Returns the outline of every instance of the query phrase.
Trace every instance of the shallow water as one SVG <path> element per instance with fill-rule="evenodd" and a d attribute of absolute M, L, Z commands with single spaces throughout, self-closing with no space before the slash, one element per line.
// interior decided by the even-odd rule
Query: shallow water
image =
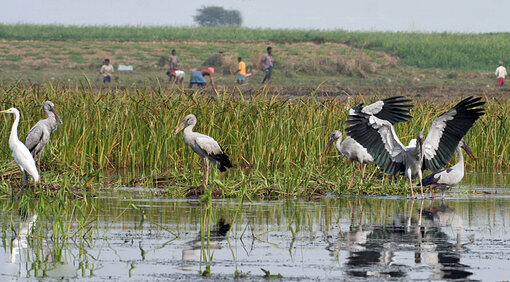
<path fill-rule="evenodd" d="M 21 208 L 9 199 L 0 200 L 2 225 L 0 236 L 2 247 L 0 251 L 0 280 L 33 277 L 66 278 L 99 280 L 114 279 L 200 279 L 206 265 L 210 265 L 211 279 L 234 279 L 236 271 L 249 279 L 261 279 L 264 274 L 261 268 L 289 279 L 312 279 L 379 280 L 383 278 L 403 279 L 445 279 L 504 280 L 510 278 L 510 203 L 509 174 L 491 176 L 472 174 L 467 176 L 463 187 L 449 192 L 445 200 L 411 200 L 395 197 L 359 197 L 325 198 L 315 201 L 294 200 L 245 202 L 241 205 L 235 200 L 213 200 L 210 243 L 201 240 L 200 224 L 203 214 L 203 204 L 196 200 L 170 200 L 163 198 L 147 198 L 127 188 L 105 193 L 89 201 L 85 208 L 74 208 L 59 216 L 36 214 L 41 204 L 34 199 L 33 207 Z"/>

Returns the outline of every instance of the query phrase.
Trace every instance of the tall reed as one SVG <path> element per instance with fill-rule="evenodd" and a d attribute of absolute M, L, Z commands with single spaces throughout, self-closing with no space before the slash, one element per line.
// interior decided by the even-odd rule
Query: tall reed
<path fill-rule="evenodd" d="M 334 152 L 326 158 L 322 156 L 330 132 L 335 129 L 343 129 L 348 107 L 364 100 L 361 96 L 348 101 L 342 99 L 322 97 L 288 97 L 281 93 L 272 93 L 270 89 L 263 88 L 251 96 L 244 96 L 240 90 L 217 93 L 184 91 L 177 89 L 150 88 L 133 90 L 107 89 L 93 89 L 83 85 L 70 88 L 58 84 L 30 85 L 20 83 L 12 85 L 1 85 L 0 95 L 4 109 L 15 105 L 22 113 L 18 137 L 23 140 L 30 127 L 45 115 L 41 108 L 45 100 L 53 100 L 64 122 L 52 136 L 44 151 L 43 162 L 43 177 L 51 175 L 51 170 L 89 175 L 94 171 L 113 170 L 126 170 L 138 176 L 162 174 L 170 178 L 172 185 L 198 185 L 201 181 L 201 165 L 197 156 L 184 142 L 182 136 L 173 136 L 174 128 L 186 114 L 192 113 L 197 116 L 198 122 L 195 130 L 213 137 L 221 144 L 236 166 L 225 174 L 214 176 L 218 187 L 225 195 L 240 196 L 238 188 L 247 186 L 252 195 L 278 196 L 285 195 L 309 195 L 312 190 L 320 186 L 327 191 L 342 192 L 351 174 L 352 164 Z M 487 100 L 486 113 L 467 134 L 466 139 L 478 157 L 478 161 L 468 161 L 467 171 L 509 171 L 509 145 L 507 136 L 510 122 L 507 118 L 510 108 L 510 101 Z M 416 101 L 411 114 L 415 117 L 410 122 L 398 125 L 395 129 L 405 144 L 420 130 L 426 131 L 435 116 L 447 110 L 457 102 L 447 99 L 439 105 L 437 100 Z M 11 116 L 5 116 L 0 119 L 1 144 L 0 151 L 4 167 L 11 158 L 8 146 L 8 137 L 13 120 Z M 372 193 L 383 192 L 373 188 L 374 182 L 367 182 L 363 188 Z M 369 173 L 377 177 L 378 173 L 374 167 L 369 167 Z M 383 193 L 403 193 L 397 189 Z M 366 100 L 371 103 L 376 97 Z"/>

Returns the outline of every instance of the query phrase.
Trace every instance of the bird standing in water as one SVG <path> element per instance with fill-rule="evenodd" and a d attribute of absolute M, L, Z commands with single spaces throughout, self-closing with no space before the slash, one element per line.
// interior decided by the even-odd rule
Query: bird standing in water
<path fill-rule="evenodd" d="M 463 139 L 462 139 L 456 149 L 458 155 L 458 159 L 457 163 L 453 166 L 449 168 L 443 169 L 435 172 L 429 175 L 422 180 L 422 185 L 429 188 L 433 198 L 435 197 L 433 191 L 436 188 L 441 190 L 443 200 L 447 190 L 456 185 L 463 179 L 464 175 L 464 161 L 462 151 L 463 148 L 473 160 L 477 160 L 473 153 L 471 149 Z"/>

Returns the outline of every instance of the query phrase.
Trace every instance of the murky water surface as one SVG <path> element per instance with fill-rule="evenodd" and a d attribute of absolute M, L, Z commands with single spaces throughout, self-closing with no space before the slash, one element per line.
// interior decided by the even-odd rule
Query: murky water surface
<path fill-rule="evenodd" d="M 246 202 L 242 204 L 234 200 L 214 201 L 211 216 L 204 226 L 211 225 L 209 242 L 200 236 L 203 219 L 203 205 L 196 200 L 170 200 L 163 198 L 147 198 L 128 188 L 101 195 L 96 199 L 92 199 L 84 210 L 72 209 L 65 215 L 41 215 L 26 207 L 22 209 L 8 199 L 0 200 L 2 207 L 1 219 L 0 280 L 34 277 L 67 278 L 97 280 L 137 278 L 142 280 L 159 279 L 234 279 L 236 274 L 251 279 L 261 280 L 264 274 L 261 268 L 287 279 L 355 280 L 392 278 L 397 279 L 441 279 L 508 280 L 510 276 L 510 190 L 508 174 L 493 176 L 471 174 L 467 176 L 463 186 L 448 193 L 446 200 L 411 200 L 400 198 L 360 198 L 356 197 L 326 198 L 315 201 L 294 200 Z M 210 268 L 210 278 L 203 278 L 200 274 Z"/>

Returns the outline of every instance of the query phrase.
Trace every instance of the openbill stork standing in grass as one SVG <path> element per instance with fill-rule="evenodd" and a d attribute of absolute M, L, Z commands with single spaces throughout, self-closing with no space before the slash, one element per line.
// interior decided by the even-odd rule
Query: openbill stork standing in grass
<path fill-rule="evenodd" d="M 203 184 L 204 190 L 208 183 L 209 165 L 209 161 L 217 165 L 218 169 L 223 172 L 228 168 L 232 167 L 230 160 L 216 140 L 215 140 L 209 136 L 195 132 L 193 132 L 193 127 L 196 125 L 197 119 L 194 114 L 189 114 L 182 121 L 174 133 L 174 136 L 184 129 L 183 134 L 184 140 L 193 150 L 196 153 L 200 156 L 204 171 Z"/>
<path fill-rule="evenodd" d="M 401 143 L 390 122 L 381 119 L 375 116 L 363 113 L 357 113 L 349 116 L 347 131 L 349 135 L 363 146 L 373 157 L 375 162 L 384 172 L 394 175 L 400 172 L 404 172 L 410 183 L 413 198 L 415 198 L 412 180 L 418 177 L 421 189 L 421 194 L 424 198 L 422 179 L 422 170 L 429 169 L 434 172 L 442 169 L 452 157 L 460 141 L 478 118 L 485 113 L 482 107 L 485 103 L 479 98 L 468 97 L 461 101 L 452 108 L 435 119 L 430 127 L 428 135 L 424 142 L 424 132 L 418 132 L 416 147 L 406 147 Z"/>

